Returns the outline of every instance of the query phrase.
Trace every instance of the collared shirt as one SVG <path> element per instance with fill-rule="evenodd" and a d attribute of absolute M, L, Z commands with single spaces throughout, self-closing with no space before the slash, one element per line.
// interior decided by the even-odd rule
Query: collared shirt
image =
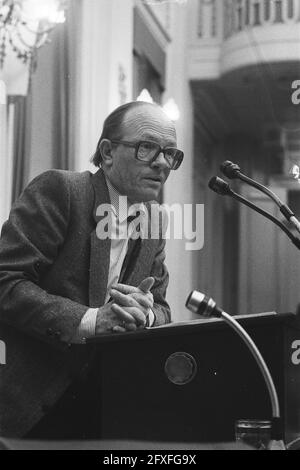
<path fill-rule="evenodd" d="M 106 304 L 110 297 L 110 290 L 112 286 L 118 282 L 123 264 L 128 248 L 129 240 L 135 229 L 135 225 L 128 223 L 128 217 L 136 217 L 138 213 L 146 215 L 147 209 L 143 203 L 131 205 L 128 204 L 128 200 L 126 196 L 121 196 L 111 183 L 106 176 L 106 181 L 109 193 L 111 204 L 111 211 L 112 233 L 118 236 L 111 236 L 110 263 L 105 300 Z M 83 317 L 73 340 L 73 342 L 79 343 L 84 342 L 86 338 L 91 337 L 95 335 L 95 331 L 98 308 L 90 308 Z M 154 324 L 154 315 L 151 309 L 149 315 L 149 325 Z"/>
<path fill-rule="evenodd" d="M 137 213 L 146 214 L 146 209 L 143 203 L 129 206 L 128 201 L 126 196 L 121 196 L 111 183 L 107 177 L 106 179 L 111 201 L 111 205 L 113 213 L 112 216 L 112 226 L 114 233 L 119 236 L 111 238 L 110 263 L 106 296 L 105 299 L 105 304 L 109 299 L 109 293 L 112 285 L 116 284 L 118 282 L 124 260 L 127 252 L 129 240 L 133 233 L 134 229 L 134 225 L 127 222 L 129 217 L 136 217 Z"/>

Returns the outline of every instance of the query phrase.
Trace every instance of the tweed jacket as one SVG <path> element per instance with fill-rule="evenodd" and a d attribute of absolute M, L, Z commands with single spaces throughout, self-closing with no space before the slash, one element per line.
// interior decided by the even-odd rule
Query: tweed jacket
<path fill-rule="evenodd" d="M 110 257 L 110 239 L 99 240 L 96 230 L 98 221 L 97 209 L 101 203 L 110 204 L 109 195 L 102 169 L 93 174 L 88 171 L 81 173 L 58 170 L 50 170 L 40 175 L 31 182 L 13 206 L 8 221 L 3 225 L 0 242 L 0 340 L 5 342 L 7 350 L 6 365 L 0 365 L 0 436 L 11 437 L 23 437 L 59 399 L 74 378 L 79 376 L 90 361 L 90 349 L 84 345 L 73 345 L 72 340 L 84 315 L 89 307 L 101 307 L 104 303 L 107 285 Z M 152 276 L 156 279 L 152 289 L 156 326 L 170 321 L 170 311 L 165 299 L 168 275 L 164 262 L 164 251 L 165 241 L 160 233 L 160 238 L 139 240 L 129 260 L 122 282 L 136 286 L 146 277 Z M 151 203 L 151 207 L 159 205 Z"/>

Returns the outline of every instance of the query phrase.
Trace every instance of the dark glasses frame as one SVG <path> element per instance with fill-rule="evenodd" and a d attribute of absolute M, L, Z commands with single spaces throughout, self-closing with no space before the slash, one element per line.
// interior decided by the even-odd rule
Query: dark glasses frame
<path fill-rule="evenodd" d="M 184 157 L 184 152 L 174 147 L 168 147 L 162 148 L 155 142 L 147 140 L 140 141 L 136 142 L 137 143 L 121 140 L 111 140 L 112 143 L 116 144 L 120 144 L 135 148 L 135 158 L 140 161 L 146 162 L 146 160 L 138 157 L 138 151 L 140 146 L 144 143 L 153 144 L 159 148 L 156 153 L 153 157 L 148 163 L 151 165 L 156 159 L 160 153 L 163 153 L 165 159 L 169 166 L 171 170 L 177 170 L 180 166 L 182 162 Z M 169 161 L 165 155 L 165 152 L 169 149 L 176 149 L 178 155 L 173 160 L 173 164 L 171 167 Z"/>

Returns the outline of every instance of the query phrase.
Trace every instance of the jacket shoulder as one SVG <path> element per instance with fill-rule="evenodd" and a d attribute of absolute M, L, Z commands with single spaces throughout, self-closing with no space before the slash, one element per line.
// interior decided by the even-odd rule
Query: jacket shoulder
<path fill-rule="evenodd" d="M 65 170 L 54 169 L 50 169 L 42 173 L 37 176 L 30 182 L 28 186 L 35 185 L 46 184 L 50 185 L 69 184 L 79 184 L 80 182 L 89 181 L 92 175 L 89 171 L 82 172 L 78 172 Z"/>
<path fill-rule="evenodd" d="M 70 195 L 74 190 L 83 191 L 90 182 L 92 175 L 89 171 L 83 172 L 82 173 L 64 170 L 50 169 L 40 174 L 30 181 L 20 196 L 22 198 L 23 195 L 35 193 L 56 199 L 66 196 L 66 194 Z"/>

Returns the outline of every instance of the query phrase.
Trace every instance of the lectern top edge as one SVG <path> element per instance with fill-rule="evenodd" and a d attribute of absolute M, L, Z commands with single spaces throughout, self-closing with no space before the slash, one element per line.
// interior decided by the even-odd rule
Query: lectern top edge
<path fill-rule="evenodd" d="M 103 334 L 87 339 L 87 344 L 99 344 L 99 345 L 108 343 L 130 341 L 158 338 L 184 334 L 192 334 L 201 332 L 212 329 L 223 329 L 228 328 L 228 325 L 220 319 L 212 318 L 206 319 L 199 319 L 186 322 L 176 322 L 160 326 L 160 327 L 149 328 L 133 332 L 119 333 L 113 333 Z M 278 323 L 285 323 L 296 318 L 296 313 L 290 313 L 262 312 L 264 313 L 260 313 L 247 315 L 238 315 L 233 318 L 237 319 L 243 326 L 261 325 Z"/>

